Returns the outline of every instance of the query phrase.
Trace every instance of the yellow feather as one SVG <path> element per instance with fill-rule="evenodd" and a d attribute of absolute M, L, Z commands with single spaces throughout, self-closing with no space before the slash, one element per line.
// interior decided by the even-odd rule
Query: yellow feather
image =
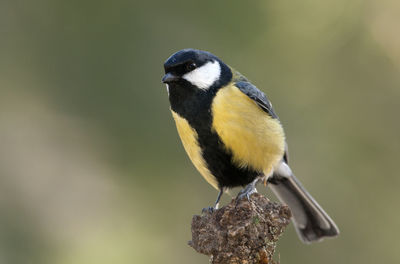
<path fill-rule="evenodd" d="M 212 103 L 213 129 L 217 132 L 225 146 L 233 154 L 233 162 L 240 167 L 249 167 L 258 171 L 263 171 L 266 176 L 268 176 L 281 159 L 283 155 L 285 146 L 285 140 L 283 128 L 278 120 L 271 117 L 265 112 L 251 99 L 236 87 L 232 83 L 219 90 Z"/>
<path fill-rule="evenodd" d="M 215 177 L 210 173 L 202 156 L 202 151 L 198 144 L 198 136 L 195 130 L 189 125 L 188 121 L 179 115 L 175 112 L 171 110 L 174 119 L 177 127 L 178 133 L 180 137 L 183 144 L 184 148 L 192 162 L 197 169 L 207 182 L 215 188 L 219 190 L 217 181 Z"/>

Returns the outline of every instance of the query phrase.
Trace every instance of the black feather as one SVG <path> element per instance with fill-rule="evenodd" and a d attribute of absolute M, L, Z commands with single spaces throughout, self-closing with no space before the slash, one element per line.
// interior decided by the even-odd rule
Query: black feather
<path fill-rule="evenodd" d="M 250 98 L 256 102 L 260 108 L 266 112 L 272 117 L 278 119 L 278 117 L 274 111 L 270 102 L 264 93 L 261 91 L 255 86 L 249 82 L 244 81 L 240 81 L 235 83 L 235 86 L 240 89 L 240 90 Z"/>

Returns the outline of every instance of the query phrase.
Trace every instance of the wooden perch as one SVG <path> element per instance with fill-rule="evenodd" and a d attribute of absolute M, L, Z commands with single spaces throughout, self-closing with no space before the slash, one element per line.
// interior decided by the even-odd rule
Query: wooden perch
<path fill-rule="evenodd" d="M 291 213 L 288 207 L 274 202 L 270 202 L 267 198 L 260 194 L 253 193 L 249 202 L 246 198 L 238 200 L 234 199 L 227 205 L 219 209 L 212 212 L 207 210 L 200 215 L 193 216 L 191 228 L 192 230 L 192 239 L 188 244 L 198 252 L 210 256 L 210 263 L 217 264 L 271 264 L 276 263 L 272 259 L 277 241 L 290 221 Z"/>

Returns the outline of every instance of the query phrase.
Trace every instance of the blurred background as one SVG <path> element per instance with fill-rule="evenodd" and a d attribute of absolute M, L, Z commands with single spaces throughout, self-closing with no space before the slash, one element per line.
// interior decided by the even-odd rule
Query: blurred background
<path fill-rule="evenodd" d="M 400 124 L 399 115 L 400 85 L 400 2 L 387 0 L 219 1 L 59 1 L 41 0 L 35 1 L 1 0 L 0 8 L 0 264 L 155 263 L 208 263 L 208 258 L 198 254 L 187 245 L 192 215 L 214 202 L 218 192 L 205 182 L 186 157 L 170 113 L 166 89 L 160 81 L 163 75 L 162 64 L 174 51 L 190 47 L 210 51 L 241 72 L 269 96 L 286 130 L 290 151 L 291 167 L 309 190 L 336 221 L 341 230 L 341 237 L 308 246 L 300 242 L 291 225 L 278 243 L 276 256 L 283 263 L 400 263 L 399 192 Z M 227 203 L 231 197 L 225 195 L 222 203 Z M 272 193 L 258 189 L 272 198 Z"/>

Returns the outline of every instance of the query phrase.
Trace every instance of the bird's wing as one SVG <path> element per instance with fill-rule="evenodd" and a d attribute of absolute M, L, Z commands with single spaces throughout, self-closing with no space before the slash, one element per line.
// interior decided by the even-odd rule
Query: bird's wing
<path fill-rule="evenodd" d="M 288 146 L 286 142 L 285 144 L 285 150 L 284 154 L 283 159 L 286 163 L 287 164 L 289 164 L 289 159 Z"/>
<path fill-rule="evenodd" d="M 274 111 L 272 105 L 264 93 L 261 91 L 255 86 L 247 81 L 239 81 L 235 83 L 235 86 L 240 89 L 240 91 L 247 95 L 250 98 L 257 103 L 258 106 L 264 111 L 274 118 L 279 119 L 275 112 Z M 288 165 L 288 148 L 286 143 L 285 145 L 285 150 L 283 159 Z"/>
<path fill-rule="evenodd" d="M 275 113 L 270 102 L 264 93 L 257 88 L 257 87 L 250 83 L 245 81 L 240 81 L 235 83 L 235 85 L 239 90 L 245 94 L 254 101 L 255 101 L 260 108 L 267 113 L 272 117 L 278 119 L 278 117 Z"/>

